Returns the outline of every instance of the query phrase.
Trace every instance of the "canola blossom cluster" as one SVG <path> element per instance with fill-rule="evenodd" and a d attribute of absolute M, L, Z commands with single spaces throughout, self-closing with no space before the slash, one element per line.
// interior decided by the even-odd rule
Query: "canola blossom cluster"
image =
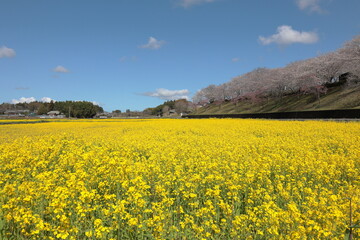
<path fill-rule="evenodd" d="M 356 122 L 306 121 L 286 121 L 219 119 L 162 119 L 150 120 L 100 120 L 50 121 L 45 123 L 0 125 L 0 239 L 256 239 L 342 239 L 349 223 L 349 198 L 352 199 L 353 222 L 360 221 L 360 124 Z"/>

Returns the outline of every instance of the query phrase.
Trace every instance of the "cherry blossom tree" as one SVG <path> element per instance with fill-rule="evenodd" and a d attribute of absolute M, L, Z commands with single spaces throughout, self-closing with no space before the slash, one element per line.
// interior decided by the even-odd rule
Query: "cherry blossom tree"
<path fill-rule="evenodd" d="M 352 78 L 349 80 L 355 82 L 359 82 L 360 80 L 360 35 L 354 38 L 350 41 L 345 44 L 344 47 L 338 50 L 339 58 L 345 63 L 343 67 L 344 71 L 344 72 L 348 72 L 352 73 Z"/>
<path fill-rule="evenodd" d="M 206 102 L 210 103 L 230 100 L 236 104 L 241 99 L 249 98 L 253 100 L 266 97 L 275 96 L 281 100 L 284 94 L 289 94 L 301 92 L 306 94 L 313 93 L 319 101 L 321 94 L 326 93 L 327 89 L 325 84 L 335 80 L 344 74 L 354 83 L 360 82 L 360 34 L 347 43 L 339 50 L 313 58 L 301 61 L 293 62 L 282 68 L 271 69 L 265 68 L 258 68 L 252 71 L 236 77 L 225 83 L 217 86 L 213 84 L 207 87 L 202 89 L 196 93 L 193 99 L 197 103 L 202 102 Z"/>

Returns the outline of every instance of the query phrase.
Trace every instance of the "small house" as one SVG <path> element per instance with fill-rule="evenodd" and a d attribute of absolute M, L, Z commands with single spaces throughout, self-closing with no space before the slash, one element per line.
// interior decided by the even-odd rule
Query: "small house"
<path fill-rule="evenodd" d="M 60 111 L 51 111 L 47 113 L 47 117 L 43 117 L 46 118 L 65 118 L 65 116 L 63 113 L 62 115 Z"/>
<path fill-rule="evenodd" d="M 51 111 L 46 114 L 49 116 L 50 116 L 54 117 L 60 115 L 60 111 Z"/>
<path fill-rule="evenodd" d="M 175 109 L 170 109 L 169 112 L 169 116 L 173 116 L 177 114 L 176 113 Z"/>

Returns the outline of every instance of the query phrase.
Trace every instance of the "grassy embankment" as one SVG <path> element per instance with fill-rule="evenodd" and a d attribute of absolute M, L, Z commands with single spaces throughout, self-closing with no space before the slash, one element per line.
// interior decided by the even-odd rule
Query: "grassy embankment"
<path fill-rule="evenodd" d="M 279 112 L 301 111 L 320 110 L 345 109 L 360 109 L 360 85 L 344 87 L 344 86 L 329 88 L 326 94 L 322 95 L 319 100 L 314 94 L 295 94 L 283 96 L 282 98 L 262 98 L 254 100 L 242 100 L 236 103 L 232 102 L 225 102 L 221 104 L 212 104 L 198 109 L 192 114 L 225 114 L 248 113 L 256 113 Z"/>

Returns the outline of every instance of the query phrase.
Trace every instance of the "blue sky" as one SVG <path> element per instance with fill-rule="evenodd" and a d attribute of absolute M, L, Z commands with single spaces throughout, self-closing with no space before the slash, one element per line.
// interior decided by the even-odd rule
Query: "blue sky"
<path fill-rule="evenodd" d="M 228 81 L 232 78 L 250 71 L 258 67 L 281 67 L 291 62 L 309 58 L 334 50 L 360 33 L 360 0 L 158 0 L 61 0 L 0 0 L 1 11 L 0 18 L 0 102 L 16 102 L 36 100 L 45 101 L 52 99 L 59 101 L 68 100 L 84 100 L 97 102 L 107 111 L 119 109 L 141 110 L 159 105 L 167 99 L 186 97 L 190 99 L 196 91 L 211 84 L 220 84 Z"/>

